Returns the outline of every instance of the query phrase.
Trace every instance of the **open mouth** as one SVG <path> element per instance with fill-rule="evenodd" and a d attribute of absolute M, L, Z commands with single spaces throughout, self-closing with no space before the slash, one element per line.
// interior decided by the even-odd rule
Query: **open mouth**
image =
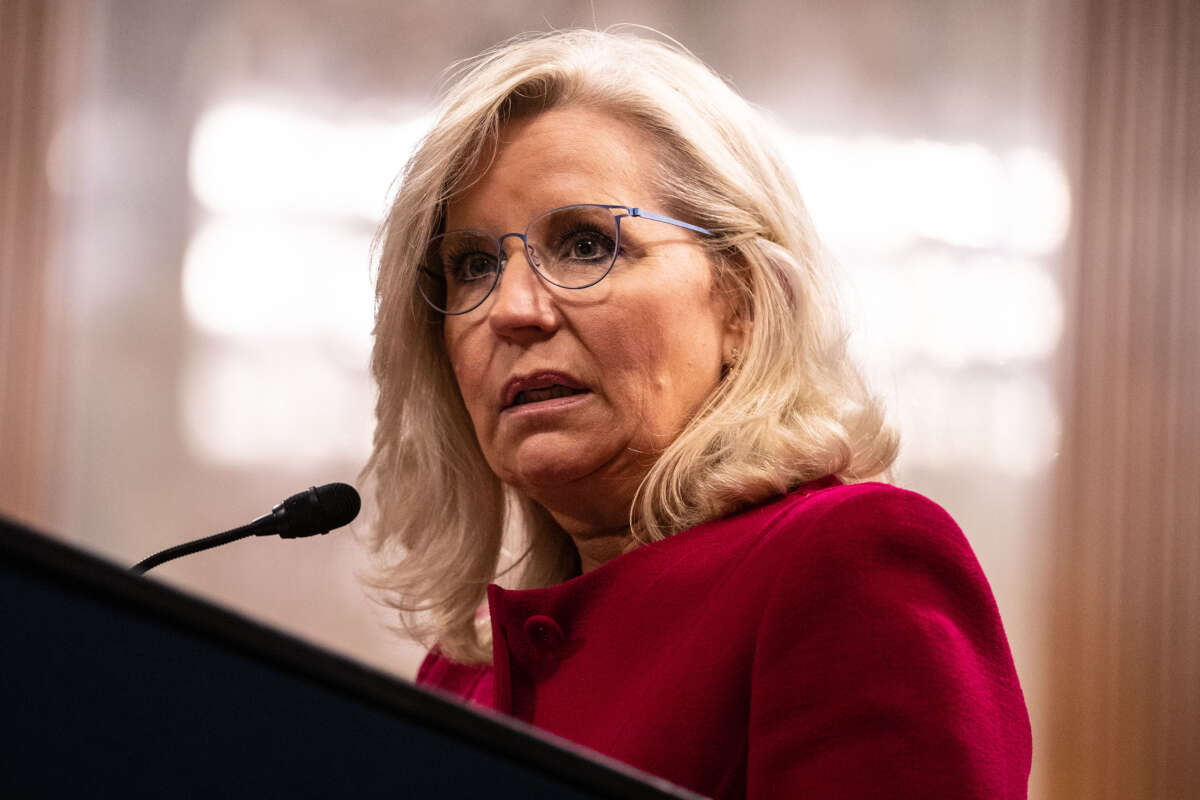
<path fill-rule="evenodd" d="M 574 396 L 590 393 L 590 388 L 580 380 L 569 374 L 555 370 L 541 370 L 530 374 L 510 379 L 503 388 L 500 408 L 504 410 L 541 403 L 553 403 L 553 401 L 565 401 Z"/>
<path fill-rule="evenodd" d="M 559 384 L 555 384 L 548 387 L 527 389 L 517 393 L 509 407 L 513 407 L 533 403 L 587 393 L 587 389 L 577 389 Z"/>

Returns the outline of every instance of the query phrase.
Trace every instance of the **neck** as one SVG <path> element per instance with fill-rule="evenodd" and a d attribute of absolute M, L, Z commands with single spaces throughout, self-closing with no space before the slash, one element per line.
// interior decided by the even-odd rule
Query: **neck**
<path fill-rule="evenodd" d="M 592 534 L 585 537 L 572 536 L 580 558 L 581 573 L 586 573 L 606 562 L 632 549 L 634 545 L 628 528 L 600 535 Z"/>
<path fill-rule="evenodd" d="M 530 490 L 526 497 L 542 508 L 571 539 L 579 556 L 581 573 L 586 573 L 614 558 L 635 548 L 636 544 L 630 528 L 630 511 L 637 483 L 631 480 L 614 481 L 609 480 L 597 486 L 595 482 L 555 487 L 554 491 Z"/>
<path fill-rule="evenodd" d="M 608 526 L 596 525 L 594 521 L 579 519 L 571 515 L 547 509 L 555 522 L 571 537 L 579 556 L 581 573 L 586 573 L 606 562 L 632 549 L 636 546 L 627 522 Z"/>

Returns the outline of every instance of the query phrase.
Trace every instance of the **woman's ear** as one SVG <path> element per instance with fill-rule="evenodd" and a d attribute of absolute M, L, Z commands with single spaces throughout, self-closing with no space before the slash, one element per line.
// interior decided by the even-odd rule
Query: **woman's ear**
<path fill-rule="evenodd" d="M 722 352 L 720 372 L 720 378 L 722 382 L 741 365 L 744 356 L 747 337 L 747 329 L 741 315 L 732 315 L 726 320 L 726 325 L 722 338 Z"/>
<path fill-rule="evenodd" d="M 752 321 L 749 306 L 749 294 L 743 277 L 744 267 L 736 255 L 720 255 L 714 260 L 715 287 L 716 300 L 722 305 L 724 320 L 721 343 L 722 349 L 722 363 L 727 370 L 739 362 L 745 353 Z"/>
<path fill-rule="evenodd" d="M 739 318 L 738 322 L 727 324 L 722 340 L 722 365 L 725 370 L 729 370 L 737 366 L 741 361 L 745 352 L 746 331 Z"/>

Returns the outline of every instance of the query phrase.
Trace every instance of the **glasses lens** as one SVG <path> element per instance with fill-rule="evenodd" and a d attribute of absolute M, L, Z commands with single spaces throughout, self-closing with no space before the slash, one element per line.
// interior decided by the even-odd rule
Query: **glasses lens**
<path fill-rule="evenodd" d="M 498 258 L 499 242 L 487 233 L 472 231 L 454 231 L 434 237 L 429 244 L 425 260 L 419 274 L 419 288 L 426 301 L 437 309 L 447 313 L 461 313 L 474 307 L 484 300 L 496 282 L 499 270 Z"/>
<path fill-rule="evenodd" d="M 549 281 L 564 288 L 582 288 L 594 284 L 606 275 L 615 261 L 618 245 L 617 221 L 610 209 L 593 205 L 576 205 L 554 210 L 534 220 L 527 231 L 527 239 L 534 265 Z"/>

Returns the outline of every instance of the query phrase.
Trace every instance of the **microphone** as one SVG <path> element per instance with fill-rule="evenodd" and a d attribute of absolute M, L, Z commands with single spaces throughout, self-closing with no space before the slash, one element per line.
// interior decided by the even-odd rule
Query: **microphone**
<path fill-rule="evenodd" d="M 251 536 L 278 535 L 283 538 L 297 538 L 326 533 L 349 523 L 356 517 L 361 507 L 360 495 L 352 486 L 344 483 L 332 483 L 317 487 L 312 487 L 289 497 L 274 507 L 271 512 L 241 527 L 173 547 L 150 556 L 129 569 L 136 574 L 142 574 L 154 567 L 171 560 Z"/>
<path fill-rule="evenodd" d="M 271 513 L 252 522 L 251 526 L 260 525 L 263 529 L 254 533 L 259 536 L 277 534 L 282 538 L 298 538 L 326 533 L 347 524 L 357 516 L 361 506 L 360 496 L 352 486 L 344 483 L 332 483 L 317 487 L 313 487 L 289 497 L 274 507 Z"/>

